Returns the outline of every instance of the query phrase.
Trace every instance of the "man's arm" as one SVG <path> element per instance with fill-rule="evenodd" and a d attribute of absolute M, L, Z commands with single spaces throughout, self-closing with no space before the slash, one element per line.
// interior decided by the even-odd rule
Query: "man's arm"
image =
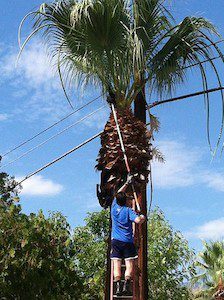
<path fill-rule="evenodd" d="M 145 222 L 146 218 L 145 216 L 141 214 L 142 215 L 138 215 L 135 211 L 130 208 L 129 209 L 129 217 L 131 221 L 137 224 L 141 224 Z"/>
<path fill-rule="evenodd" d="M 134 221 L 136 224 L 140 224 L 144 223 L 146 219 L 144 215 L 141 215 L 137 217 Z"/>

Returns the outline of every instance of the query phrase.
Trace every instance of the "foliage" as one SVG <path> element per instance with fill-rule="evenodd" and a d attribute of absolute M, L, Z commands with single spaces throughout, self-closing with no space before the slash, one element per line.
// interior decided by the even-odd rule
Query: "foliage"
<path fill-rule="evenodd" d="M 191 266 L 191 264 L 194 254 L 189 248 L 187 241 L 183 237 L 180 232 L 174 231 L 170 224 L 169 224 L 161 210 L 157 209 L 150 215 L 148 227 L 148 244 L 149 258 L 148 262 L 149 282 L 149 299 L 156 300 L 172 299 L 173 300 L 186 300 L 190 298 L 190 293 L 187 284 L 192 275 L 194 270 Z"/>
<path fill-rule="evenodd" d="M 77 253 L 76 258 L 77 269 L 80 277 L 83 278 L 84 284 L 84 293 L 80 297 L 80 299 L 85 300 L 99 300 L 103 299 L 105 285 L 106 267 L 106 252 L 108 239 L 109 227 L 109 214 L 107 210 L 102 210 L 101 212 L 89 214 L 85 220 L 86 224 L 83 226 L 76 228 L 74 232 L 74 238 L 75 252 Z"/>
<path fill-rule="evenodd" d="M 14 201 L 18 201 L 18 194 L 20 190 L 20 186 L 18 186 L 16 181 L 15 181 L 14 177 L 11 177 L 5 173 L 1 172 L 3 173 L 0 173 L 0 204 L 4 206 L 6 205 L 10 205 Z"/>
<path fill-rule="evenodd" d="M 58 213 L 45 218 L 41 210 L 37 215 L 31 214 L 28 216 L 22 213 L 20 205 L 15 205 L 13 202 L 14 193 L 11 186 L 15 186 L 15 180 L 1 172 L 0 188 L 1 192 L 0 197 L 1 201 L 0 210 L 0 299 L 42 299 L 74 299 L 80 295 L 81 283 L 75 270 L 74 258 L 75 254 L 72 241 L 70 235 L 70 228 L 64 217 Z"/>
<path fill-rule="evenodd" d="M 217 290 L 218 290 L 220 282 L 222 283 L 222 289 L 224 288 L 223 284 L 224 276 L 224 241 L 216 241 L 214 242 L 204 242 L 204 250 L 198 255 L 198 259 L 195 264 L 197 268 L 198 274 L 194 277 L 193 281 L 197 286 L 198 291 L 194 294 L 196 299 L 206 299 L 210 300 Z"/>
<path fill-rule="evenodd" d="M 213 36 L 220 36 L 211 22 L 202 17 L 187 17 L 177 25 L 165 4 L 165 0 L 140 0 L 131 2 L 127 0 L 84 0 L 80 1 L 72 0 L 55 0 L 48 4 L 43 3 L 38 10 L 28 14 L 22 22 L 21 27 L 28 16 L 34 16 L 33 31 L 21 46 L 21 52 L 31 37 L 41 31 L 49 46 L 49 52 L 52 57 L 57 59 L 58 72 L 65 91 L 64 80 L 72 85 L 76 81 L 86 84 L 95 84 L 101 86 L 104 93 L 114 93 L 118 107 L 129 107 L 140 91 L 148 85 L 150 92 L 158 92 L 159 95 L 172 92 L 178 84 L 185 82 L 187 72 L 193 68 L 197 68 L 200 72 L 204 90 L 208 88 L 207 70 L 201 61 L 206 60 L 211 67 L 220 87 L 222 86 L 221 78 L 213 60 L 213 52 L 217 53 L 224 63 L 223 53 L 213 41 Z M 208 140 L 210 145 L 209 126 L 209 95 L 205 93 L 205 99 L 207 111 L 207 117 Z M 222 135 L 224 119 L 223 115 L 218 145 Z M 224 100 L 224 95 L 221 89 L 222 100 Z"/>
<path fill-rule="evenodd" d="M 103 298 L 105 284 L 106 258 L 109 228 L 109 214 L 106 210 L 89 214 L 85 221 L 85 225 L 76 228 L 72 237 L 69 225 L 60 213 L 51 214 L 47 219 L 41 211 L 37 214 L 24 215 L 21 211 L 21 206 L 13 204 L 13 199 L 18 192 L 13 188 L 16 184 L 14 179 L 2 173 L 0 186 L 1 192 L 1 203 L 9 203 L 5 205 L 1 204 L 0 211 L 0 298 L 13 299 L 64 299 L 99 300 Z M 189 295 L 185 286 L 193 270 L 188 266 L 193 254 L 189 249 L 188 245 L 180 233 L 174 231 L 160 210 L 156 209 L 150 216 L 148 226 L 149 238 L 148 242 L 149 258 L 148 262 L 150 299 L 160 300 L 169 299 L 186 300 Z M 7 193 L 8 199 L 4 198 Z"/>

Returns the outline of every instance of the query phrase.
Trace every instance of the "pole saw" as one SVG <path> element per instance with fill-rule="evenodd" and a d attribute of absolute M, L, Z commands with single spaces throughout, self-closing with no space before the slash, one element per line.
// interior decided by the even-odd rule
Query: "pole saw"
<path fill-rule="evenodd" d="M 118 133 L 119 139 L 121 146 L 121 147 L 123 154 L 124 159 L 127 171 L 130 176 L 131 173 L 130 167 L 129 165 L 127 156 L 126 151 L 125 149 L 123 140 L 120 128 L 118 121 L 117 115 L 114 104 L 111 100 L 110 102 L 111 110 L 112 110 L 114 118 L 116 124 L 116 128 Z M 140 205 L 138 199 L 137 194 L 134 187 L 133 182 L 131 185 L 135 201 L 137 209 L 137 211 L 141 211 Z"/>

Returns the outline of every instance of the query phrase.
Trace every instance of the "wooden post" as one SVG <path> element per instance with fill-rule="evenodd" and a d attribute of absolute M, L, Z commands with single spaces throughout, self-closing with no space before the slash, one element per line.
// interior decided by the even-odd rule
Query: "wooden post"
<path fill-rule="evenodd" d="M 139 278 L 139 291 L 135 291 L 134 299 L 139 300 L 148 300 L 148 271 L 147 264 L 148 260 L 147 241 L 147 222 L 146 222 L 139 226 L 139 228 L 136 232 L 135 241 L 136 239 L 139 246 L 138 268 L 140 274 L 136 274 Z M 142 89 L 137 96 L 135 100 L 134 113 L 137 118 L 146 124 L 146 108 L 145 95 L 145 91 L 146 90 Z M 139 202 L 141 209 L 142 214 L 147 215 L 147 202 L 146 185 L 139 196 Z"/>
<path fill-rule="evenodd" d="M 111 214 L 110 216 L 110 224 L 109 235 L 107 249 L 107 261 L 106 272 L 105 285 L 104 300 L 110 300 L 111 290 L 111 261 L 110 257 L 111 247 L 111 225 L 112 227 Z"/>

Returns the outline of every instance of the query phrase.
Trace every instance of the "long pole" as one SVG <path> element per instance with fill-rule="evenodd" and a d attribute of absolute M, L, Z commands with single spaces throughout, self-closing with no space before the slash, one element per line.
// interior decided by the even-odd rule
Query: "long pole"
<path fill-rule="evenodd" d="M 131 172 L 129 165 L 128 160 L 126 153 L 126 151 L 124 145 L 123 138 L 121 133 L 120 128 L 117 117 L 117 114 L 113 103 L 112 102 L 111 107 L 113 114 L 116 125 L 117 130 L 121 146 L 121 147 L 123 154 L 126 167 L 128 173 L 130 174 Z M 137 194 L 136 192 L 133 184 L 131 184 L 134 197 L 137 209 L 140 213 L 141 209 L 141 207 L 140 207 L 138 199 Z"/>

